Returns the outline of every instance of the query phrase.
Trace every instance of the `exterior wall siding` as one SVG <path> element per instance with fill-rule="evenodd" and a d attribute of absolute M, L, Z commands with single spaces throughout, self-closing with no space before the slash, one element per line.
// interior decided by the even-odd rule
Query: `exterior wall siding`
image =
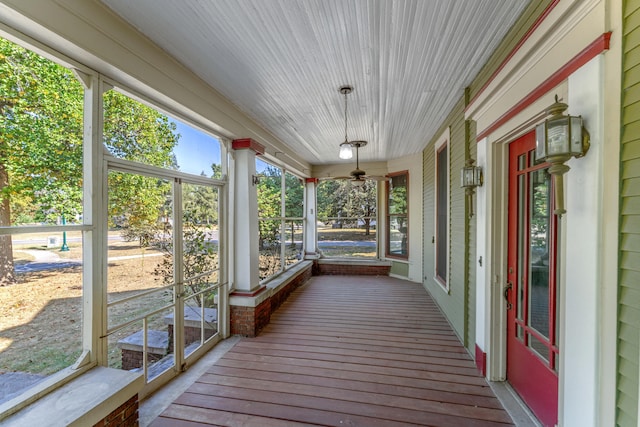
<path fill-rule="evenodd" d="M 435 135 L 440 136 L 446 127 L 450 127 L 449 161 L 450 165 L 450 211 L 449 284 L 450 288 L 448 295 L 434 279 L 435 275 L 433 235 L 435 235 L 434 224 L 435 196 L 435 163 L 434 140 L 430 141 L 423 153 L 423 187 L 424 227 L 423 232 L 424 286 L 429 290 L 470 353 L 474 354 L 475 349 L 476 301 L 476 279 L 475 275 L 476 251 L 476 222 L 474 218 L 468 219 L 469 208 L 465 194 L 459 183 L 459 172 L 464 165 L 467 156 L 476 159 L 475 127 L 473 123 L 465 124 L 464 111 L 466 100 L 478 93 L 537 19 L 554 0 L 544 0 L 530 4 L 474 80 L 465 94 Z M 468 143 L 468 152 L 464 145 Z"/>
<path fill-rule="evenodd" d="M 618 304 L 618 318 L 616 424 L 622 426 L 638 426 L 639 374 L 640 298 L 640 115 L 640 0 L 625 0 L 623 4 L 623 46 L 621 163 L 619 265 Z"/>
<path fill-rule="evenodd" d="M 476 262 L 478 262 L 476 254 L 476 233 L 477 227 L 475 217 L 469 217 L 471 206 L 467 206 L 465 214 L 466 220 L 466 230 L 465 234 L 466 240 L 466 247 L 468 252 L 467 259 L 467 264 L 465 272 L 466 276 L 465 283 L 467 283 L 466 300 L 467 312 L 465 345 L 471 354 L 475 354 L 476 332 Z M 477 160 L 477 144 L 475 141 L 475 135 L 473 123 L 469 121 L 465 121 L 465 140 L 469 150 L 468 154 L 472 159 Z M 472 199 L 473 209 L 475 211 L 476 202 L 475 194 Z"/>
<path fill-rule="evenodd" d="M 424 285 L 430 292 L 467 348 L 471 349 L 475 343 L 469 342 L 468 330 L 475 329 L 474 319 L 470 319 L 467 313 L 468 284 L 464 281 L 468 277 L 465 272 L 468 266 L 465 247 L 465 222 L 466 218 L 464 190 L 460 188 L 459 173 L 465 162 L 465 148 L 464 101 L 462 97 L 445 122 L 445 126 L 436 133 L 437 137 L 429 143 L 423 152 L 424 226 Z M 434 250 L 435 222 L 435 153 L 434 144 L 447 127 L 450 127 L 450 138 L 448 142 L 449 164 L 449 244 L 448 264 L 449 293 L 435 280 Z"/>

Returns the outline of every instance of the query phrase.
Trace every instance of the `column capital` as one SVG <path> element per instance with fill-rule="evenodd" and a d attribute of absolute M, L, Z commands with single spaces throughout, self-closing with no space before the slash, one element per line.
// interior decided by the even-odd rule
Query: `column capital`
<path fill-rule="evenodd" d="M 319 180 L 318 178 L 307 178 L 306 177 L 305 182 L 308 183 L 318 184 Z"/>
<path fill-rule="evenodd" d="M 254 140 L 250 138 L 245 138 L 241 139 L 236 139 L 232 141 L 232 148 L 235 150 L 249 149 L 254 151 L 257 154 L 262 155 L 265 151 L 265 147 L 261 144 Z"/>

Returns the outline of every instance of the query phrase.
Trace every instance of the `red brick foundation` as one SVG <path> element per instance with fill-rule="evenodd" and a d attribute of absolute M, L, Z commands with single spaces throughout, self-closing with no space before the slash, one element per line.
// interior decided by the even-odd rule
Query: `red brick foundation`
<path fill-rule="evenodd" d="M 231 335 L 242 335 L 248 337 L 256 337 L 262 329 L 269 323 L 271 312 L 271 300 L 268 298 L 256 307 L 230 306 L 230 313 Z"/>
<path fill-rule="evenodd" d="M 136 394 L 102 420 L 94 425 L 94 427 L 135 427 L 139 426 L 138 417 L 138 395 Z"/>
<path fill-rule="evenodd" d="M 270 321 L 270 316 L 289 296 L 294 290 L 309 280 L 312 275 L 312 265 L 301 271 L 280 289 L 262 302 L 256 307 L 251 307 L 230 305 L 230 327 L 232 335 L 240 335 L 248 337 L 256 337 L 260 332 Z"/>
<path fill-rule="evenodd" d="M 121 349 L 121 355 L 122 365 L 121 369 L 126 370 L 130 370 L 143 367 L 143 354 L 142 350 L 138 351 L 125 349 Z M 151 353 L 148 353 L 148 364 L 156 362 L 165 356 Z"/>
<path fill-rule="evenodd" d="M 185 326 L 183 330 L 185 346 L 187 346 L 192 343 L 201 341 L 201 328 Z M 167 353 L 173 353 L 174 335 L 173 324 L 168 324 L 167 326 L 169 337 L 169 345 Z M 218 329 L 206 328 L 204 330 L 204 339 L 206 340 L 212 337 L 216 333 Z"/>
<path fill-rule="evenodd" d="M 271 311 L 273 312 L 279 308 L 286 300 L 290 295 L 294 291 L 299 287 L 307 282 L 312 276 L 312 268 L 308 268 L 304 270 L 294 278 L 277 293 L 271 296 Z"/>
<path fill-rule="evenodd" d="M 391 265 L 373 265 L 349 263 L 337 262 L 333 263 L 329 262 L 318 262 L 317 259 L 314 263 L 314 275 L 363 275 L 388 276 L 391 268 Z"/>

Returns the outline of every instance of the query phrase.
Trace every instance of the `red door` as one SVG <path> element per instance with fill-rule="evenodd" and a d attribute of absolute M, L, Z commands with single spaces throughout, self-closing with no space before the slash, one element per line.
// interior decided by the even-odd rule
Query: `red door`
<path fill-rule="evenodd" d="M 551 178 L 547 170 L 548 164 L 535 164 L 535 131 L 511 143 L 509 151 L 508 272 L 508 282 L 505 294 L 508 302 L 507 322 L 507 379 L 525 402 L 545 426 L 553 426 L 557 423 L 558 395 L 557 298 L 557 273 L 556 250 L 558 239 L 558 223 L 553 212 L 553 203 Z"/>

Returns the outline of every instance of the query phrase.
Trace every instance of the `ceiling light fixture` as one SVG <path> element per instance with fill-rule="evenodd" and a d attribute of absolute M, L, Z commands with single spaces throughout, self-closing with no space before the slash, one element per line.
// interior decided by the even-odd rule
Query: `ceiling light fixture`
<path fill-rule="evenodd" d="M 351 93 L 353 89 L 351 86 L 343 86 L 339 88 L 339 92 L 344 95 L 344 109 L 345 131 L 345 138 L 344 142 L 340 144 L 340 150 L 339 157 L 342 159 L 351 159 L 353 156 L 353 148 L 352 144 L 348 141 L 347 132 L 347 95 Z"/>
<path fill-rule="evenodd" d="M 365 180 L 364 176 L 366 175 L 366 171 L 359 169 L 359 148 L 367 145 L 367 141 L 354 141 L 350 142 L 350 145 L 356 147 L 356 169 L 351 172 L 351 176 L 354 178 L 351 181 L 352 185 L 358 186 L 362 186 L 364 184 Z"/>

